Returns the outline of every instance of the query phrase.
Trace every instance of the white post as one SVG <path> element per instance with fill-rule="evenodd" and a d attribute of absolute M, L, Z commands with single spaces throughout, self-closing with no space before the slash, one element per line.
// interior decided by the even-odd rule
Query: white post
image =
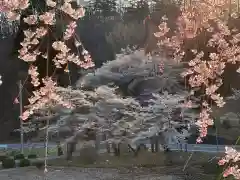
<path fill-rule="evenodd" d="M 218 139 L 218 135 L 217 126 L 216 129 L 216 136 L 215 134 L 216 138 L 217 147 L 217 151 L 219 154 L 219 146 Z"/>
<path fill-rule="evenodd" d="M 23 125 L 23 121 L 20 117 L 20 121 L 21 135 L 21 152 L 23 155 L 24 151 L 24 138 Z M 20 105 L 20 114 L 21 116 L 23 112 L 23 108 L 22 95 L 22 84 L 20 79 L 19 81 L 19 91 Z"/>
<path fill-rule="evenodd" d="M 47 170 L 47 166 L 48 152 L 48 148 L 49 134 L 49 118 L 47 119 L 46 132 L 45 147 L 45 153 L 44 164 L 45 168 L 44 171 L 46 174 Z"/>
<path fill-rule="evenodd" d="M 102 133 L 97 130 L 95 133 L 96 133 L 95 136 L 96 134 L 95 143 L 95 147 L 98 154 L 100 151 L 100 145 Z"/>

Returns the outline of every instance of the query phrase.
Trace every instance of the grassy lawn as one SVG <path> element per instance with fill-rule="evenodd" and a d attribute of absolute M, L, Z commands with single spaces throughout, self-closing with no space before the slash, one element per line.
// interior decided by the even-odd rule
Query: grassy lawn
<path fill-rule="evenodd" d="M 98 156 L 93 160 L 93 158 L 87 159 L 84 155 L 76 157 L 73 157 L 72 161 L 68 161 L 64 159 L 51 160 L 47 163 L 51 166 L 77 167 L 94 168 L 115 168 L 119 169 L 123 168 L 128 170 L 136 168 L 144 169 L 144 171 L 150 170 L 158 173 L 173 174 L 177 174 L 177 173 L 181 174 L 189 171 L 194 174 L 204 175 L 203 179 L 209 178 L 206 176 L 215 176 L 219 173 L 219 169 L 216 164 L 216 160 L 212 162 L 207 162 L 215 156 L 214 154 L 201 153 L 197 152 L 193 153 L 192 157 L 186 167 L 185 172 L 182 171 L 191 153 L 179 152 L 174 152 L 166 153 L 162 152 L 154 153 L 144 151 L 140 153 L 136 158 L 131 154 L 122 154 L 120 157 L 112 156 L 108 154 L 102 154 Z"/>
<path fill-rule="evenodd" d="M 131 154 L 124 154 L 118 157 L 110 155 L 106 153 L 98 156 L 94 159 L 87 159 L 85 155 L 85 157 L 81 156 L 73 157 L 72 161 L 68 161 L 64 159 L 58 159 L 49 161 L 49 165 L 50 164 L 54 166 L 65 166 L 88 167 L 100 167 L 104 168 L 104 167 L 108 168 L 123 167 L 153 167 L 167 165 L 184 165 L 187 160 L 191 154 L 190 153 L 180 152 L 172 152 L 168 153 L 160 152 L 156 153 L 146 152 L 142 152 L 136 157 L 135 157 Z M 203 163 L 210 160 L 213 156 L 212 154 L 200 153 L 194 153 L 188 164 L 189 166 L 196 165 Z"/>
<path fill-rule="evenodd" d="M 143 151 L 136 157 L 135 157 L 130 153 L 121 154 L 119 157 L 113 156 L 106 153 L 100 155 L 96 157 L 87 156 L 83 155 L 81 156 L 73 157 L 71 161 L 67 161 L 66 159 L 62 159 L 50 160 L 49 164 L 53 166 L 64 166 L 87 167 L 94 167 L 109 168 L 130 167 L 128 168 L 135 167 L 150 167 L 148 168 L 163 166 L 180 166 L 183 168 L 191 153 L 179 152 L 174 152 L 166 153 L 162 152 L 154 153 Z M 215 156 L 214 154 L 195 152 L 192 156 L 188 164 L 188 167 L 194 166 L 198 166 L 199 164 L 203 164 L 207 162 Z"/>
<path fill-rule="evenodd" d="M 45 155 L 45 148 L 35 148 L 29 149 L 31 148 L 26 148 L 25 150 L 24 148 L 24 153 L 26 156 L 30 154 L 37 154 L 39 158 L 40 157 L 44 157 Z M 57 154 L 57 148 L 48 148 L 48 156 L 56 156 Z"/>

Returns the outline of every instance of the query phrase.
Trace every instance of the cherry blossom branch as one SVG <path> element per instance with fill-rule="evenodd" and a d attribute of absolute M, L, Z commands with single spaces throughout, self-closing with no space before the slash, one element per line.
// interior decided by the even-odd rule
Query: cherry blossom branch
<path fill-rule="evenodd" d="M 33 86 L 37 87 L 41 84 L 37 67 L 34 64 L 39 56 L 41 56 L 46 59 L 48 59 L 48 52 L 41 52 L 39 47 L 41 39 L 46 38 L 46 34 L 52 33 L 51 29 L 54 27 L 57 22 L 57 13 L 64 13 L 64 15 L 68 24 L 63 36 L 63 41 L 59 40 L 52 42 L 52 48 L 58 52 L 52 60 L 55 64 L 56 68 L 61 68 L 69 62 L 72 62 L 76 64 L 80 67 L 89 68 L 94 66 L 91 57 L 87 51 L 83 47 L 82 55 L 85 60 L 81 61 L 79 56 L 73 53 L 70 53 L 70 50 L 65 43 L 74 37 L 75 31 L 77 25 L 76 20 L 83 17 L 85 12 L 83 7 L 77 8 L 76 9 L 72 8 L 72 0 L 64 0 L 62 4 L 54 0 L 45 0 L 47 11 L 43 12 L 39 16 L 35 14 L 31 14 L 23 19 L 24 23 L 28 24 L 29 28 L 24 31 L 24 39 L 21 43 L 22 47 L 19 51 L 19 58 L 26 62 L 30 63 L 28 72 L 30 75 Z M 30 105 L 26 107 L 27 109 L 21 116 L 22 119 L 25 120 L 38 109 L 48 105 L 48 103 L 53 101 L 69 107 L 68 103 L 63 102 L 61 97 L 56 95 L 54 86 L 57 84 L 49 77 L 47 77 L 42 80 L 44 86 L 39 88 L 39 90 L 33 92 L 34 96 L 29 99 Z M 10 21 L 19 20 L 21 15 L 22 11 L 26 10 L 30 6 L 29 0 L 1 0 L 1 10 L 5 12 L 7 16 Z M 77 46 L 82 44 L 81 43 L 79 42 L 74 44 Z"/>

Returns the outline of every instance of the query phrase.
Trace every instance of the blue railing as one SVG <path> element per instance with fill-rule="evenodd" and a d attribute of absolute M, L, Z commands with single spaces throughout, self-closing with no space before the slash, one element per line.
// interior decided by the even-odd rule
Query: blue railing
<path fill-rule="evenodd" d="M 214 153 L 219 152 L 224 153 L 225 151 L 225 145 L 219 145 L 201 144 L 196 144 L 198 145 L 192 144 L 169 144 L 166 146 L 168 146 L 170 150 L 176 151 L 180 150 L 190 152 L 203 152 Z M 0 144 L 0 149 L 4 149 L 8 150 L 13 149 L 21 149 L 21 144 Z M 24 146 L 24 148 L 43 148 L 45 147 L 45 143 L 25 143 Z M 99 150 L 103 150 L 106 148 L 105 143 L 100 143 Z M 54 148 L 58 145 L 55 143 L 51 143 L 47 145 L 50 148 Z M 240 146 L 229 145 L 232 147 L 239 151 L 240 151 Z M 146 144 L 148 148 L 150 148 L 150 144 Z"/>
<path fill-rule="evenodd" d="M 21 148 L 21 144 L 0 144 L 0 149 L 19 149 Z M 28 144 L 23 144 L 23 147 L 26 148 L 43 148 L 45 147 L 45 143 L 30 143 Z M 48 144 L 48 147 L 56 147 L 56 144 Z"/>
<path fill-rule="evenodd" d="M 7 144 L 0 144 L 0 149 L 6 149 L 8 147 Z"/>

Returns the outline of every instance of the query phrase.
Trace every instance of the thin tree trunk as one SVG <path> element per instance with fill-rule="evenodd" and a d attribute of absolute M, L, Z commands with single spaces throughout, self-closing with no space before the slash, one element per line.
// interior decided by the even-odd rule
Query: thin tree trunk
<path fill-rule="evenodd" d="M 96 132 L 95 144 L 95 148 L 97 152 L 99 151 L 100 147 L 101 135 L 100 134 Z"/>
<path fill-rule="evenodd" d="M 58 142 L 57 147 L 58 156 L 64 155 L 63 154 L 63 152 L 60 142 Z"/>
<path fill-rule="evenodd" d="M 134 154 L 134 156 L 137 156 L 138 155 L 138 151 L 133 148 L 132 147 L 129 143 L 128 145 L 128 147 Z"/>
<path fill-rule="evenodd" d="M 111 151 L 111 148 L 109 143 L 107 142 L 106 143 L 107 154 L 108 152 L 110 155 Z"/>
<path fill-rule="evenodd" d="M 120 147 L 119 143 L 113 143 L 112 145 L 115 157 L 116 156 L 120 156 L 120 152 L 119 145 Z"/>
<path fill-rule="evenodd" d="M 151 152 L 154 153 L 155 151 L 154 145 L 154 141 L 153 137 L 150 138 L 151 148 Z"/>
<path fill-rule="evenodd" d="M 159 151 L 159 147 L 158 136 L 155 136 L 155 152 L 158 152 Z"/>

